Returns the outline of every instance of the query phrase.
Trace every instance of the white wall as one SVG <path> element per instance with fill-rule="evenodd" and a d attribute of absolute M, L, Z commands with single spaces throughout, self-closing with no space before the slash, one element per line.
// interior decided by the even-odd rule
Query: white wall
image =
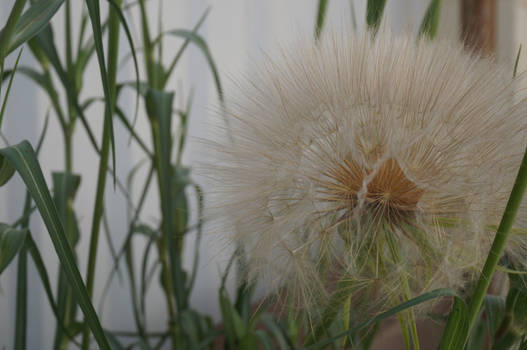
<path fill-rule="evenodd" d="M 261 50 L 270 49 L 302 32 L 312 33 L 317 0 L 209 0 L 171 0 L 164 3 L 163 20 L 165 28 L 191 28 L 209 4 L 212 10 L 201 31 L 207 40 L 229 94 L 226 76 L 250 69 L 249 58 L 261 58 Z M 190 125 L 191 140 L 185 158 L 187 164 L 193 164 L 202 150 L 195 138 L 207 136 L 207 125 L 211 121 L 210 106 L 217 102 L 210 72 L 202 55 L 192 46 L 176 71 L 176 78 L 170 82 L 170 88 L 176 90 L 178 104 L 194 87 L 195 96 Z M 15 81 L 2 130 L 13 145 L 27 137 L 33 144 L 37 140 L 49 103 L 44 95 L 24 77 L 18 75 Z M 85 275 L 88 246 L 88 236 L 93 205 L 97 166 L 97 159 L 82 127 L 78 122 L 75 141 L 74 170 L 83 175 L 81 187 L 75 205 L 83 234 L 78 250 L 81 273 Z M 205 239 L 202 245 L 202 258 L 194 295 L 192 301 L 198 310 L 218 316 L 216 286 L 228 256 L 228 250 L 213 239 Z M 55 323 L 35 270 L 30 262 L 29 287 L 29 349 L 47 349 L 52 346 Z M 13 344 L 16 264 L 12 264 L 0 277 L 0 348 L 12 349 Z M 115 278 L 102 314 L 102 323 L 110 329 L 133 329 L 133 322 L 126 280 L 121 286 Z M 424 0 L 389 0 L 387 8 L 387 23 L 397 31 L 416 31 L 427 5 Z M 62 138 L 55 118 L 51 118 L 50 126 L 40 160 L 49 184 L 52 171 L 63 169 Z M 0 188 L 0 221 L 12 222 L 20 214 L 24 193 L 22 183 L 17 177 L 9 186 Z M 126 229 L 125 203 L 120 193 L 114 193 L 110 184 L 107 191 L 107 205 L 113 239 L 117 246 L 121 245 Z M 125 182 L 127 172 L 143 155 L 135 144 L 128 145 L 128 134 L 119 125 L 116 130 L 118 174 Z M 42 227 L 41 219 L 34 215 L 31 226 L 33 235 L 38 244 L 52 279 L 52 285 L 56 286 L 57 258 L 46 231 Z M 349 23 L 351 14 L 350 3 L 354 5 L 359 28 L 364 24 L 365 0 L 330 1 L 328 23 Z M 165 303 L 159 288 L 152 288 L 148 298 L 149 322 L 151 329 L 165 329 Z M 97 266 L 95 306 L 99 305 L 101 294 L 111 263 L 108 247 L 105 238 L 101 236 Z M 457 0 L 445 0 L 444 16 L 441 21 L 441 33 L 455 37 L 459 25 Z M 97 66 L 91 63 L 83 88 L 84 96 L 102 93 Z M 153 222 L 159 217 L 158 200 L 152 195 L 147 202 L 142 220 Z M 101 134 L 102 106 L 98 105 L 89 111 L 88 117 L 99 139 Z M 64 34 L 63 15 L 61 10 L 54 20 L 56 41 L 60 52 Z M 142 109 L 135 129 L 149 140 L 147 122 Z M 0 1 L 0 23 L 4 23 L 14 0 Z M 124 95 L 120 102 L 132 115 L 135 96 L 130 92 Z M 502 34 L 507 58 L 518 41 Z M 181 42 L 171 38 L 165 51 L 167 61 Z M 119 79 L 124 80 L 133 78 L 131 65 L 121 68 Z M 192 236 L 187 243 L 186 265 L 190 267 L 194 241 Z M 23 64 L 34 65 L 30 52 L 26 49 L 22 57 Z M 501 11 L 500 17 L 505 24 L 515 23 L 507 11 Z M 139 22 L 137 17 L 132 17 L 132 29 L 138 38 Z M 74 12 L 79 13 L 81 2 L 74 2 Z M 122 40 L 121 56 L 129 50 Z M 153 10 L 151 27 L 155 28 L 154 15 L 158 12 Z M 139 180 L 135 189 L 134 198 L 138 195 Z M 527 14 L 527 7 L 522 7 L 521 13 Z M 499 0 L 510 4 L 515 0 Z M 101 1 L 102 7 L 106 10 L 106 3 Z M 137 252 L 141 251 L 138 240 Z"/>

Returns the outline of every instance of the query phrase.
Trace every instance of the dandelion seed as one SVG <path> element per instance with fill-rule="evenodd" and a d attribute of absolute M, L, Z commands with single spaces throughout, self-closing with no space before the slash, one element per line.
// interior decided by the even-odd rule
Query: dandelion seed
<path fill-rule="evenodd" d="M 214 181 L 216 214 L 232 224 L 236 231 L 233 240 L 246 251 L 248 276 L 289 290 L 303 306 L 322 305 L 329 295 L 339 295 L 337 280 L 345 282 L 357 309 L 367 295 L 367 311 L 377 313 L 402 301 L 439 287 L 464 288 L 479 272 L 487 253 L 510 191 L 527 141 L 527 104 L 523 90 L 517 89 L 523 78 L 510 79 L 510 68 L 501 66 L 492 59 L 469 54 L 458 43 L 421 41 L 383 31 L 372 38 L 370 34 L 330 34 L 317 43 L 305 40 L 275 58 L 271 58 L 246 81 L 242 82 L 230 107 L 232 141 L 218 141 L 215 145 L 215 164 L 208 169 Z M 507 251 L 513 256 L 525 256 L 525 243 L 518 236 Z M 525 227 L 525 217 L 520 217 L 518 224 Z"/>

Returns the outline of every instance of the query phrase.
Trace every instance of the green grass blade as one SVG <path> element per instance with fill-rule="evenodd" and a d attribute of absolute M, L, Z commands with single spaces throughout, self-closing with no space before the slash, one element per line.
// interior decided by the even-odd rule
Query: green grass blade
<path fill-rule="evenodd" d="M 315 38 L 319 40 L 322 31 L 326 14 L 327 10 L 328 0 L 319 0 L 315 27 Z"/>
<path fill-rule="evenodd" d="M 47 58 L 55 70 L 65 90 L 69 102 L 70 102 L 81 121 L 86 131 L 91 144 L 98 153 L 100 152 L 97 142 L 89 125 L 82 109 L 79 104 L 76 94 L 77 89 L 73 81 L 69 77 L 66 71 L 64 70 L 54 43 L 53 33 L 50 27 L 48 26 L 36 36 L 36 40 L 35 42 L 42 51 L 42 52 Z"/>
<path fill-rule="evenodd" d="M 27 229 L 15 229 L 10 226 L 6 224 L 0 223 L 0 275 L 4 270 L 10 263 L 18 253 L 23 246 L 25 237 L 27 234 Z"/>
<path fill-rule="evenodd" d="M 328 339 L 306 347 L 302 350 L 324 349 L 324 347 L 347 335 L 352 335 L 358 331 L 373 325 L 382 320 L 399 313 L 400 312 L 422 303 L 439 297 L 450 296 L 458 297 L 457 293 L 450 289 L 436 289 L 436 290 L 429 292 L 409 300 L 389 310 L 384 312 L 369 320 L 351 328 L 347 331 L 336 335 Z"/>
<path fill-rule="evenodd" d="M 153 159 L 154 155 L 153 154 L 149 149 L 141 138 L 135 131 L 132 126 L 127 119 L 123 111 L 117 105 L 115 108 L 115 112 L 117 117 L 122 123 L 125 127 L 130 133 L 132 137 L 138 144 L 143 151 L 147 154 L 149 158 Z"/>
<path fill-rule="evenodd" d="M 17 287 L 16 288 L 16 309 L 15 332 L 15 342 L 14 348 L 18 350 L 26 350 L 27 324 L 27 250 L 23 247 L 18 255 Z"/>
<path fill-rule="evenodd" d="M 116 175 L 115 172 L 116 167 L 115 146 L 114 132 L 112 119 L 115 102 L 111 91 L 110 76 L 108 73 L 104 53 L 102 37 L 102 28 L 100 16 L 99 0 L 86 0 L 86 2 L 94 36 L 95 48 L 99 64 L 99 68 L 106 102 L 105 107 L 105 111 L 106 115 L 105 119 L 105 123 L 109 129 L 108 132 L 108 136 L 110 140 L 112 155 L 112 167 L 114 170 L 113 176 L 114 180 L 114 187 Z M 111 25 L 109 26 L 113 28 L 110 31 L 110 37 L 113 31 L 118 31 L 118 24 L 115 28 Z M 109 57 L 113 60 L 117 61 L 117 58 L 109 54 Z M 114 42 L 114 43 L 118 44 L 118 34 Z M 110 17 L 116 12 L 114 11 L 110 11 Z M 110 46 L 110 50 L 115 47 Z"/>
<path fill-rule="evenodd" d="M 2 106 L 0 110 L 0 128 L 1 130 L 2 120 L 3 122 L 3 117 L 7 103 L 7 101 L 9 94 L 14 78 L 22 52 L 22 48 L 17 57 L 14 68 L 13 69 L 10 74 L 10 77 L 7 90 L 6 91 L 3 102 L 2 101 Z M 2 79 L 3 77 L 4 73 L 3 75 L 2 73 Z"/>
<path fill-rule="evenodd" d="M 32 238 L 30 231 L 26 238 L 26 247 L 35 265 L 37 272 L 38 273 L 47 298 L 50 306 L 56 318 L 58 325 L 64 333 L 68 336 L 71 341 L 80 346 L 80 344 L 76 343 L 73 337 L 63 323 L 63 320 L 59 316 L 57 305 L 53 297 L 53 294 L 46 267 L 36 244 Z"/>
<path fill-rule="evenodd" d="M 51 75 L 46 69 L 43 74 L 32 68 L 28 67 L 20 67 L 15 71 L 24 75 L 30 79 L 44 90 L 48 96 L 55 111 L 59 120 L 60 125 L 64 129 L 66 128 L 66 124 L 60 104 L 58 95 L 53 83 Z M 13 71 L 6 71 L 4 74 L 4 80 L 8 74 L 9 75 L 13 74 Z"/>
<path fill-rule="evenodd" d="M 189 294 L 191 293 L 196 279 L 199 262 L 200 250 L 200 245 L 202 237 L 203 226 L 204 208 L 204 196 L 203 191 L 199 185 L 194 185 L 194 187 L 198 201 L 198 221 L 196 229 L 196 237 L 194 255 L 194 259 L 193 263 L 190 277 L 187 289 Z"/>
<path fill-rule="evenodd" d="M 200 49 L 206 60 L 213 76 L 214 82 L 218 96 L 219 100 L 223 103 L 224 99 L 222 85 L 219 76 L 217 68 L 211 53 L 205 40 L 199 35 L 196 32 L 183 29 L 174 29 L 176 30 L 171 30 L 165 33 L 174 36 L 180 37 L 189 41 L 194 44 Z"/>
<path fill-rule="evenodd" d="M 183 53 L 187 47 L 190 42 L 190 39 L 185 39 L 184 44 L 180 47 L 171 63 L 165 75 L 164 84 L 165 85 L 171 75 Z M 207 17 L 209 12 L 210 12 L 210 8 L 207 8 L 192 30 L 192 34 L 193 33 L 197 34 L 197 32 Z M 154 46 L 162 41 L 162 33 L 155 41 Z"/>
<path fill-rule="evenodd" d="M 27 244 L 24 245 L 19 253 L 17 277 L 16 298 L 16 309 L 15 332 L 15 349 L 26 350 L 27 324 Z M 21 223 L 22 229 L 27 231 L 26 232 L 24 243 L 30 234 L 27 230 L 29 223 L 29 213 L 31 209 L 31 195 L 26 191 L 24 207 L 23 211 L 25 218 Z"/>
<path fill-rule="evenodd" d="M 8 182 L 14 174 L 15 170 L 15 169 L 8 160 L 3 157 L 0 157 L 0 186 L 2 186 Z"/>
<path fill-rule="evenodd" d="M 58 10 L 64 1 L 65 0 L 39 0 L 30 7 L 20 18 L 17 24 L 15 32 L 11 40 L 8 52 L 9 53 L 16 49 L 42 31 L 46 26 Z"/>
<path fill-rule="evenodd" d="M 477 284 L 469 305 L 469 330 L 471 329 L 478 315 L 494 273 L 501 257 L 516 216 L 522 202 L 527 185 L 527 147 L 526 149 L 516 177 L 515 182 L 498 228 L 488 255 L 482 270 Z"/>
<path fill-rule="evenodd" d="M 522 46 L 520 43 L 517 54 L 515 61 L 513 72 L 513 78 L 516 77 L 517 73 L 518 66 L 521 54 Z"/>
<path fill-rule="evenodd" d="M 424 35 L 430 39 L 435 38 L 439 25 L 439 21 L 441 9 L 441 0 L 431 0 L 430 4 L 426 12 L 420 27 L 419 32 L 419 37 Z"/>
<path fill-rule="evenodd" d="M 386 0 L 368 0 L 367 5 L 366 22 L 369 28 L 375 32 L 377 31 L 381 22 L 384 10 L 386 4 Z"/>
<path fill-rule="evenodd" d="M 486 318 L 486 325 L 488 333 L 492 338 L 495 335 L 504 317 L 505 309 L 505 298 L 501 296 L 495 295 L 486 295 L 484 303 Z"/>
<path fill-rule="evenodd" d="M 16 26 L 20 19 L 20 17 L 25 6 L 26 0 L 16 0 L 14 4 L 7 20 L 6 24 L 0 33 L 0 66 L 3 66 L 4 59 L 8 52 L 9 46 L 13 39 L 13 37 L 16 32 Z"/>
<path fill-rule="evenodd" d="M 179 254 L 180 249 L 177 245 L 175 234 L 172 223 L 172 178 L 173 174 L 171 162 L 171 154 L 172 144 L 171 135 L 172 111 L 174 94 L 151 89 L 146 96 L 146 102 L 147 112 L 152 126 L 154 143 L 155 143 L 156 167 L 160 189 L 162 213 L 163 213 L 163 233 L 166 240 L 170 262 L 170 267 L 172 287 L 175 297 L 178 310 L 186 309 L 184 277 Z"/>
<path fill-rule="evenodd" d="M 465 339 L 467 338 L 468 330 L 468 311 L 467 306 L 463 300 L 456 297 L 445 328 L 439 348 L 441 350 L 453 350 L 462 349 L 465 343 Z"/>
<path fill-rule="evenodd" d="M 104 196 L 106 185 L 106 173 L 108 169 L 109 153 L 111 147 L 112 151 L 114 187 L 116 184 L 116 179 L 115 166 L 116 162 L 115 153 L 115 146 L 113 126 L 113 113 L 115 104 L 116 88 L 117 61 L 119 42 L 119 23 L 116 11 L 110 11 L 109 20 L 108 55 L 109 55 L 108 66 L 106 68 L 102 43 L 102 34 L 98 0 L 87 0 L 88 9 L 94 34 L 95 46 L 99 63 L 106 103 L 101 152 L 99 160 L 99 168 L 92 221 L 86 282 L 89 297 L 93 296 L 97 251 L 100 232 L 100 226 L 103 213 L 104 203 Z M 88 325 L 85 322 L 83 336 L 83 349 L 88 350 L 90 339 Z M 118 5 L 120 5 L 120 0 L 118 0 Z"/>
<path fill-rule="evenodd" d="M 106 350 L 111 350 L 109 345 L 87 292 L 76 264 L 74 256 L 50 193 L 32 147 L 26 140 L 16 146 L 0 149 L 0 154 L 8 159 L 15 168 L 22 178 L 40 212 L 63 268 L 77 300 L 86 317 L 86 321 L 89 325 L 100 348 Z"/>
<path fill-rule="evenodd" d="M 132 129 L 135 124 L 138 116 L 139 106 L 139 84 L 140 82 L 139 67 L 135 47 L 133 41 L 132 35 L 126 20 L 122 11 L 120 7 L 120 0 L 118 5 L 115 0 L 108 0 L 111 5 L 113 10 L 118 17 L 119 20 L 124 29 L 131 52 L 133 60 L 135 73 L 136 77 L 136 89 L 137 89 L 134 112 L 134 118 L 132 124 Z"/>

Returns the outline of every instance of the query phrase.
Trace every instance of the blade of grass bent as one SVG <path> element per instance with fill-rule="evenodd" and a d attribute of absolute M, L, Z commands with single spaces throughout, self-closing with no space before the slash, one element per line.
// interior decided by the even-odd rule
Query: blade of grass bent
<path fill-rule="evenodd" d="M 76 264 L 74 257 L 63 227 L 52 199 L 37 159 L 32 147 L 26 140 L 18 145 L 2 149 L 0 149 L 0 154 L 9 160 L 21 176 L 33 199 L 38 208 L 49 234 L 61 263 L 81 308 L 86 316 L 86 321 L 89 325 L 100 348 L 106 350 L 111 350 L 95 311 L 89 297 Z"/>
<path fill-rule="evenodd" d="M 22 53 L 22 49 L 21 49 L 17 57 L 14 68 L 11 72 L 10 77 L 8 84 L 8 86 L 4 98 L 0 112 L 0 130 L 2 124 L 4 112 L 5 112 L 5 108 L 7 104 L 7 101 L 9 94 L 14 78 L 18 65 Z M 1 81 L 0 84 L 1 86 Z"/>
<path fill-rule="evenodd" d="M 199 48 L 203 54 L 207 62 L 212 73 L 219 100 L 223 103 L 224 99 L 223 90 L 221 82 L 216 65 L 213 58 L 208 46 L 204 38 L 193 31 L 182 29 L 174 29 L 165 33 L 171 35 L 180 37 L 190 41 L 190 42 L 195 44 Z"/>
<path fill-rule="evenodd" d="M 380 321 L 419 304 L 440 297 L 449 296 L 458 297 L 457 293 L 450 289 L 437 289 L 409 300 L 389 310 L 384 312 L 369 320 L 349 329 L 348 331 L 340 333 L 328 339 L 306 347 L 302 350 L 311 350 L 324 348 L 326 346 L 347 335 L 351 335 L 362 329 L 366 328 Z"/>

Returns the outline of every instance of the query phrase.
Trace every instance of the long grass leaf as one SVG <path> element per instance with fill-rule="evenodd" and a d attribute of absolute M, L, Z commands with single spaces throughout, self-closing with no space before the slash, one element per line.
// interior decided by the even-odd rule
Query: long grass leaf
<path fill-rule="evenodd" d="M 86 2 L 94 36 L 95 48 L 97 55 L 104 94 L 106 102 L 105 107 L 105 123 L 108 128 L 108 136 L 110 140 L 112 155 L 112 166 L 114 170 L 114 186 L 116 176 L 115 171 L 116 165 L 114 132 L 112 119 L 114 106 L 115 102 L 110 87 L 110 76 L 108 73 L 104 52 L 102 37 L 102 28 L 100 16 L 99 0 L 86 0 Z M 113 31 L 118 31 L 118 25 L 110 30 L 110 37 Z M 117 57 L 109 54 L 110 59 L 117 61 Z M 118 43 L 118 34 L 113 42 L 116 44 Z M 116 12 L 114 11 L 110 11 L 110 17 Z M 108 49 L 115 49 L 111 44 Z"/>
<path fill-rule="evenodd" d="M 368 0 L 367 5 L 366 22 L 369 28 L 375 32 L 378 30 L 383 14 L 386 3 L 386 0 Z"/>
<path fill-rule="evenodd" d="M 89 14 L 94 34 L 94 39 L 103 86 L 106 103 L 103 131 L 101 152 L 99 160 L 99 168 L 96 191 L 89 250 L 86 284 L 89 297 L 92 297 L 94 285 L 96 261 L 100 228 L 104 205 L 104 196 L 106 184 L 106 172 L 108 168 L 108 162 L 110 147 L 112 151 L 114 187 L 116 184 L 116 178 L 115 167 L 116 163 L 115 152 L 115 146 L 113 124 L 113 113 L 115 104 L 116 86 L 117 61 L 119 42 L 119 23 L 116 11 L 110 11 L 109 20 L 108 55 L 108 68 L 105 62 L 102 40 L 102 35 L 99 4 L 98 0 L 87 0 Z M 89 330 L 85 323 L 83 335 L 83 349 L 88 350 L 90 341 Z M 118 5 L 120 5 L 120 0 L 118 0 Z"/>
<path fill-rule="evenodd" d="M 0 274 L 4 271 L 18 253 L 23 246 L 25 237 L 27 233 L 27 229 L 16 229 L 6 224 L 0 223 Z"/>
<path fill-rule="evenodd" d="M 0 66 L 3 66 L 4 59 L 8 52 L 7 53 L 10 43 L 12 42 L 14 34 L 16 33 L 16 26 L 19 21 L 26 3 L 26 0 L 16 0 L 13 6 L 6 23 L 4 27 L 0 32 Z"/>
<path fill-rule="evenodd" d="M 437 289 L 409 300 L 389 310 L 384 312 L 373 318 L 349 329 L 348 331 L 340 333 L 328 339 L 306 347 L 302 349 L 305 350 L 322 349 L 326 346 L 333 343 L 343 337 L 348 335 L 352 335 L 358 331 L 364 329 L 400 312 L 427 301 L 440 297 L 451 296 L 458 297 L 457 293 L 450 289 Z"/>
<path fill-rule="evenodd" d="M 455 298 L 445 329 L 442 336 L 439 348 L 441 350 L 455 350 L 463 348 L 468 331 L 468 311 L 465 302 L 459 298 Z"/>
<path fill-rule="evenodd" d="M 322 30 L 327 10 L 328 0 L 319 0 L 316 20 L 315 27 L 315 38 L 319 40 Z"/>
<path fill-rule="evenodd" d="M 424 35 L 430 39 L 435 38 L 439 26 L 439 22 L 441 9 L 441 0 L 431 0 L 430 4 L 426 12 L 420 27 L 419 32 L 419 37 Z"/>
<path fill-rule="evenodd" d="M 517 213 L 522 202 L 527 185 L 527 148 L 526 148 L 509 198 L 501 220 L 488 255 L 482 270 L 477 284 L 469 305 L 469 330 L 471 329 L 478 315 L 494 273 L 497 267 L 513 225 Z"/>
<path fill-rule="evenodd" d="M 89 139 L 92 145 L 98 154 L 100 151 L 97 142 L 89 125 L 82 109 L 79 104 L 76 94 L 77 89 L 73 81 L 69 77 L 67 73 L 64 69 L 60 60 L 58 53 L 54 44 L 53 34 L 51 28 L 48 26 L 36 36 L 36 42 L 55 70 L 64 87 L 69 102 L 70 102 L 81 121 L 87 133 Z"/>
<path fill-rule="evenodd" d="M 218 96 L 219 100 L 223 103 L 224 99 L 223 90 L 221 82 L 216 65 L 213 58 L 208 46 L 206 42 L 203 37 L 197 34 L 196 32 L 183 29 L 177 29 L 164 32 L 167 34 L 179 37 L 188 40 L 199 48 L 204 56 L 208 64 L 210 69 L 213 76 L 214 82 Z"/>
<path fill-rule="evenodd" d="M 42 218 L 45 224 L 63 268 L 77 300 L 86 317 L 86 321 L 89 325 L 100 348 L 106 350 L 110 350 L 110 347 L 89 297 L 76 264 L 72 250 L 70 246 L 63 227 L 52 199 L 33 149 L 27 141 L 24 141 L 18 145 L 2 149 L 0 149 L 0 154 L 8 159 L 16 169 L 22 178 L 40 212 Z"/>
<path fill-rule="evenodd" d="M 22 52 L 22 48 L 17 57 L 14 68 L 11 72 L 9 81 L 8 85 L 0 111 L 0 130 L 2 123 L 4 114 L 7 103 L 7 101 L 9 94 L 14 78 Z"/>
<path fill-rule="evenodd" d="M 169 67 L 166 72 L 163 85 L 165 85 L 171 75 L 183 53 L 187 47 L 191 40 L 187 38 L 177 52 Z M 193 33 L 197 34 L 197 32 L 207 17 L 210 11 L 210 8 L 207 8 L 192 30 L 192 34 Z M 163 34 L 160 34 L 158 38 L 154 41 L 154 45 L 161 42 Z"/>
<path fill-rule="evenodd" d="M 151 89 L 147 92 L 146 100 L 147 113 L 150 119 L 152 127 L 155 146 L 156 166 L 160 188 L 161 202 L 163 217 L 163 233 L 166 240 L 170 262 L 171 283 L 175 297 L 178 310 L 186 309 L 184 277 L 179 254 L 180 249 L 177 244 L 172 225 L 172 178 L 171 151 L 172 147 L 171 134 L 172 109 L 174 94 Z"/>
<path fill-rule="evenodd" d="M 118 17 L 125 32 L 127 39 L 131 52 L 133 60 L 135 73 L 136 77 L 136 89 L 137 89 L 134 112 L 134 118 L 132 124 L 132 130 L 136 122 L 138 114 L 139 108 L 139 87 L 140 79 L 138 62 L 135 48 L 130 30 L 128 24 L 120 7 L 120 1 L 118 5 L 115 0 L 108 0 L 111 5 L 113 10 Z"/>
<path fill-rule="evenodd" d="M 65 0 L 39 0 L 31 5 L 31 6 L 20 18 L 17 24 L 16 29 L 9 46 L 8 53 L 10 53 L 42 31 L 48 24 L 51 19 L 58 10 L 64 1 Z"/>
<path fill-rule="evenodd" d="M 18 260 L 16 305 L 15 334 L 15 349 L 26 350 L 27 324 L 27 250 L 27 246 L 25 243 L 18 255 Z M 27 217 L 21 224 L 23 230 L 27 230 L 24 238 L 24 242 L 26 241 L 26 237 L 29 236 L 28 230 L 29 222 L 29 214 L 31 207 L 31 197 L 28 191 L 26 191 L 23 214 Z"/>

